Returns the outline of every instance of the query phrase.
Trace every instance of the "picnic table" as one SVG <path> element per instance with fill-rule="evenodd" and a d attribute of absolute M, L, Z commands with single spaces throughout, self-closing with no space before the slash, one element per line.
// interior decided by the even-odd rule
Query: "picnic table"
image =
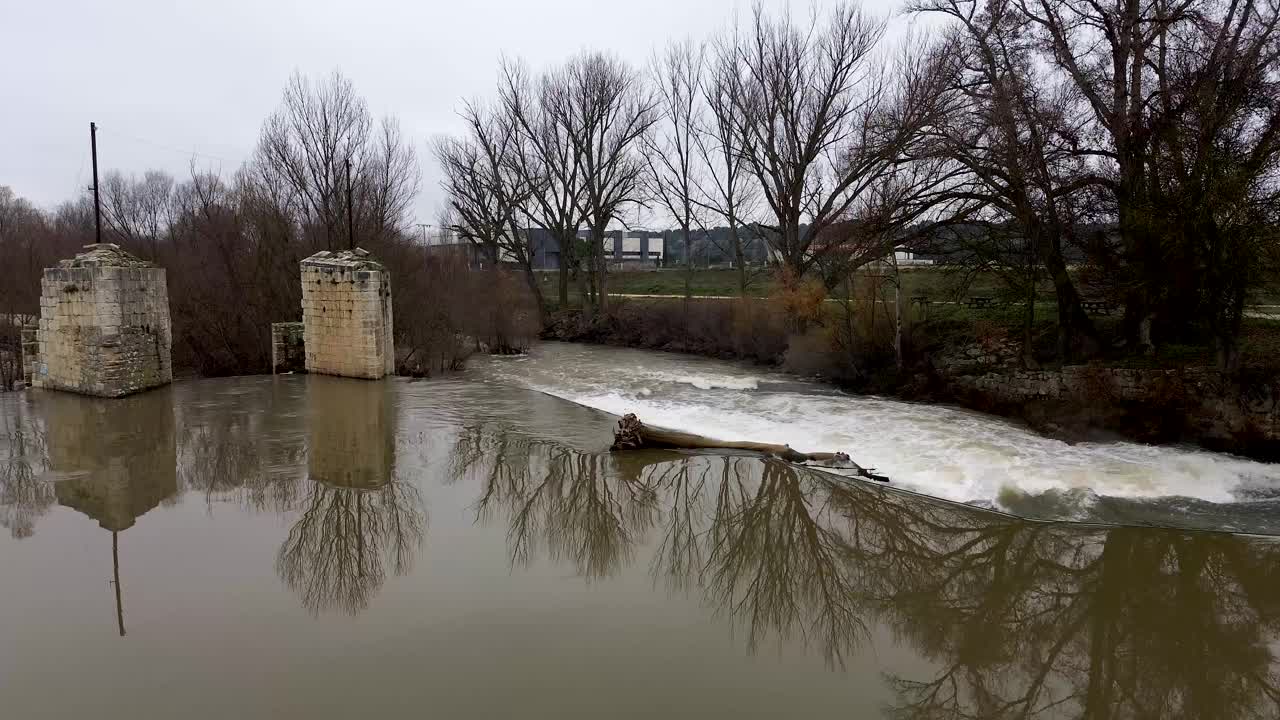
<path fill-rule="evenodd" d="M 1103 314 L 1110 314 L 1113 306 L 1111 302 L 1106 300 L 1081 300 L 1082 309 L 1087 313 L 1092 312 L 1097 312 Z"/>
<path fill-rule="evenodd" d="M 991 308 L 995 306 L 995 298 L 987 296 L 973 296 L 968 299 L 966 303 L 969 308 L 977 309 L 984 308 Z"/>

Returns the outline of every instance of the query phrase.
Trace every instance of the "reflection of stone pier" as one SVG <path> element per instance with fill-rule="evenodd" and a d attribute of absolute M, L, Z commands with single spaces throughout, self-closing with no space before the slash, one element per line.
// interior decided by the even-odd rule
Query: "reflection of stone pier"
<path fill-rule="evenodd" d="M 108 402 L 103 400 L 50 393 L 39 397 L 36 410 L 43 415 L 48 434 L 49 467 L 56 477 L 55 493 L 59 504 L 76 510 L 94 519 L 105 529 L 119 531 L 131 527 L 137 519 L 177 492 L 175 429 L 171 391 L 161 391 Z"/>
<path fill-rule="evenodd" d="M 307 397 L 309 436 L 308 449 L 308 469 L 312 480 L 343 488 L 372 489 L 387 485 L 394 471 L 395 436 L 396 426 L 393 386 L 385 383 L 365 383 L 314 375 L 307 378 Z"/>
<path fill-rule="evenodd" d="M 37 355 L 32 374 L 33 386 L 105 397 L 120 397 L 172 382 L 170 319 L 165 271 L 110 244 L 86 245 L 87 251 L 44 271 L 42 282 L 40 323 L 37 335 Z"/>
<path fill-rule="evenodd" d="M 55 477 L 54 493 L 59 504 L 85 514 L 111 533 L 112 577 L 118 633 L 125 636 L 123 593 L 120 575 L 120 535 L 145 514 L 177 493 L 176 440 L 172 391 L 164 390 L 113 400 L 80 397 L 58 393 L 42 394 L 36 402 L 37 412 L 43 415 L 43 424 L 47 431 L 48 467 Z"/>
<path fill-rule="evenodd" d="M 278 552 L 276 566 L 286 584 L 301 596 L 302 605 L 314 614 L 335 609 L 354 615 L 366 608 L 386 580 L 388 570 L 400 576 L 408 571 L 424 537 L 425 515 L 417 487 L 394 479 L 396 416 L 393 385 L 310 375 L 307 379 L 308 469 L 310 477 L 301 513 Z"/>

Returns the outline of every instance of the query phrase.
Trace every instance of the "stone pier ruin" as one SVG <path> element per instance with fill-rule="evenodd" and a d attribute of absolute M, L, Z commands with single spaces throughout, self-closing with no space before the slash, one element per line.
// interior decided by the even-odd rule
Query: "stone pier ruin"
<path fill-rule="evenodd" d="M 171 328 L 165 270 L 133 256 L 113 244 L 85 245 L 86 251 L 43 272 L 38 342 L 31 384 L 35 387 L 61 390 L 104 397 L 120 397 L 172 383 Z"/>
<path fill-rule="evenodd" d="M 22 351 L 22 380 L 25 387 L 32 387 L 33 377 L 38 365 L 38 322 L 36 323 L 23 325 L 20 332 Z"/>
<path fill-rule="evenodd" d="M 302 261 L 301 270 L 306 372 L 370 379 L 377 379 L 394 374 L 393 322 L 390 277 L 383 265 L 369 257 L 368 252 L 358 248 L 337 253 L 322 251 Z"/>
<path fill-rule="evenodd" d="M 272 374 L 299 372 L 306 372 L 305 335 L 304 322 L 284 322 L 271 324 L 272 354 Z"/>

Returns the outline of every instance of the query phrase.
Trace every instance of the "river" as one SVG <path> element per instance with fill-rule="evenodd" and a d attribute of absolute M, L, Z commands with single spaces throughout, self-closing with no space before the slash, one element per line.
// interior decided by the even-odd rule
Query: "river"
<path fill-rule="evenodd" d="M 373 382 L 302 376 L 203 379 L 113 402 L 48 392 L 0 394 L 0 704 L 4 718 L 183 718 L 518 717 L 1275 718 L 1280 711 L 1280 542 L 1264 536 L 1139 526 L 1154 523 L 1203 526 L 1217 519 L 1256 533 L 1267 531 L 1273 468 L 1187 449 L 1055 444 L 1005 422 L 956 410 L 845 396 L 829 388 L 726 363 L 639 351 L 546 344 L 527 357 L 482 359 L 459 377 Z M 785 441 L 806 450 L 841 449 L 894 478 L 890 488 L 760 457 L 659 451 L 608 454 L 612 413 L 625 409 L 651 422 L 718 435 Z M 1100 520 L 1124 519 L 1124 527 L 1022 520 L 1009 511 Z"/>
<path fill-rule="evenodd" d="M 1150 446 L 1124 442 L 1071 444 L 1041 436 L 1015 423 L 958 408 L 848 395 L 822 384 L 799 381 L 795 377 L 726 362 L 678 354 L 569 344 L 546 344 L 531 356 L 494 360 L 483 372 L 503 383 L 534 389 L 613 414 L 636 413 L 644 422 L 726 439 L 786 443 L 801 451 L 844 451 L 863 467 L 875 467 L 897 487 L 948 500 L 1005 510 L 1033 518 L 1184 526 L 1280 534 L 1280 466 L 1187 448 Z"/>

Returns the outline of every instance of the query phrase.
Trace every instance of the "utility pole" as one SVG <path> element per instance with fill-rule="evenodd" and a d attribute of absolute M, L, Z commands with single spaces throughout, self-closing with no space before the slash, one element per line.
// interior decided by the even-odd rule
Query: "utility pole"
<path fill-rule="evenodd" d="M 348 223 L 349 239 L 349 249 L 354 251 L 355 247 L 353 205 L 353 192 L 351 176 L 351 161 L 349 155 L 345 162 L 348 197 L 347 198 Z"/>
<path fill-rule="evenodd" d="M 96 123 L 90 122 L 93 178 L 94 208 L 95 220 L 95 243 L 101 244 L 101 226 L 98 169 L 96 143 Z"/>

